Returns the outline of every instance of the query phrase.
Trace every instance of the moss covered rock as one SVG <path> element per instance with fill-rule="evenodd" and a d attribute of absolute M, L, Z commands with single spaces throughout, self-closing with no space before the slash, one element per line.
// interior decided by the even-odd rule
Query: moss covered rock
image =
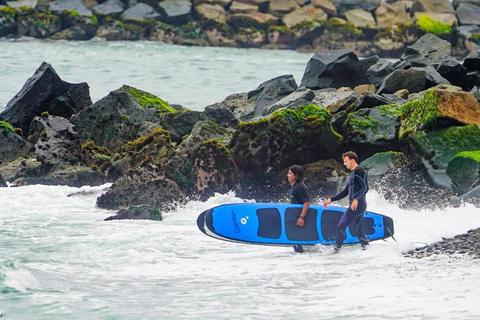
<path fill-rule="evenodd" d="M 294 164 L 305 164 L 323 159 L 334 158 L 339 155 L 342 136 L 334 131 L 329 121 L 329 116 L 326 110 L 314 105 L 306 105 L 294 110 L 290 109 L 274 112 L 270 117 L 256 121 L 240 123 L 234 134 L 231 144 L 232 155 L 240 169 L 248 176 L 263 179 L 265 175 L 271 175 L 282 169 Z"/>
<path fill-rule="evenodd" d="M 61 19 L 56 15 L 49 13 L 34 13 L 29 15 L 18 17 L 18 26 L 17 33 L 24 36 L 28 36 L 38 38 L 46 38 L 61 30 L 62 24 Z"/>
<path fill-rule="evenodd" d="M 162 212 L 157 208 L 153 206 L 147 205 L 141 205 L 137 206 L 130 206 L 124 209 L 119 210 L 116 215 L 106 218 L 105 221 L 114 220 L 118 220 L 133 219 L 137 220 L 140 219 L 145 220 L 149 220 L 162 221 L 163 219 Z"/>
<path fill-rule="evenodd" d="M 15 132 L 15 128 L 9 123 L 4 121 L 0 121 L 0 163 L 3 163 L 15 160 L 19 157 L 27 155 L 32 145 Z"/>
<path fill-rule="evenodd" d="M 215 139 L 216 140 L 224 145 L 228 145 L 230 141 L 232 136 L 232 132 L 225 128 L 220 126 L 214 122 L 210 120 L 206 121 L 201 121 L 196 124 L 189 135 L 184 136 L 183 140 L 179 146 L 180 150 L 191 150 L 199 146 L 206 141 Z"/>
<path fill-rule="evenodd" d="M 15 18 L 17 14 L 17 10 L 15 8 L 7 7 L 0 7 L 0 37 L 3 37 L 7 35 L 15 33 L 17 26 L 17 24 Z"/>
<path fill-rule="evenodd" d="M 475 124 L 480 123 L 480 105 L 472 93 L 466 92 L 455 92 L 446 90 L 432 89 L 426 92 L 423 98 L 415 100 L 403 105 L 402 110 L 401 124 L 399 133 L 399 137 L 402 138 L 415 131 L 424 129 L 429 130 L 454 124 Z"/>
<path fill-rule="evenodd" d="M 449 162 L 447 168 L 447 172 L 448 176 L 452 179 L 452 182 L 455 188 L 456 189 L 463 194 L 466 193 L 480 184 L 480 149 L 475 151 L 467 151 L 461 152 L 454 156 Z"/>

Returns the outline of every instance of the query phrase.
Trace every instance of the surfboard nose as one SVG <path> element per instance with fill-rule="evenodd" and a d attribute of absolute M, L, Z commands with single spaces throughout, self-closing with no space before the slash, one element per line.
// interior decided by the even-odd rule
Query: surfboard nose
<path fill-rule="evenodd" d="M 206 234 L 205 227 L 205 215 L 208 210 L 203 212 L 198 216 L 197 221 L 197 225 L 200 230 L 201 231 L 205 234 Z"/>

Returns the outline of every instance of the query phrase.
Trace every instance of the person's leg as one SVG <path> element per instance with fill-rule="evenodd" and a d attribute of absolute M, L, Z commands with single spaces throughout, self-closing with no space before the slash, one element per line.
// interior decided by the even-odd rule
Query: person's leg
<path fill-rule="evenodd" d="M 339 249 L 342 245 L 346 237 L 346 231 L 345 231 L 347 227 L 356 217 L 355 212 L 348 208 L 337 226 L 337 231 L 335 247 Z"/>
<path fill-rule="evenodd" d="M 367 205 L 365 201 L 359 201 L 357 209 L 355 212 L 356 213 L 356 217 L 354 221 L 357 231 L 357 236 L 363 248 L 369 244 L 369 240 L 367 238 L 365 234 L 364 227 L 364 219 L 363 214 L 365 213 Z"/>
<path fill-rule="evenodd" d="M 304 251 L 303 246 L 301 245 L 293 245 L 294 251 L 299 253 L 303 253 Z"/>

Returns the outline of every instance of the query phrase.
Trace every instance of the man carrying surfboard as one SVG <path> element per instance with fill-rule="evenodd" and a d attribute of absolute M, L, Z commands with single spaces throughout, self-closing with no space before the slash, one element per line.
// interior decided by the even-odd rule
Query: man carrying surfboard
<path fill-rule="evenodd" d="M 303 204 L 303 207 L 296 224 L 299 227 L 304 227 L 304 219 L 309 209 L 310 203 L 310 199 L 308 193 L 308 189 L 302 181 L 304 176 L 304 172 L 302 166 L 295 165 L 291 167 L 290 166 L 287 176 L 288 181 L 292 186 L 290 193 L 290 198 L 291 204 Z M 300 253 L 304 251 L 302 245 L 294 245 L 294 251 Z"/>
<path fill-rule="evenodd" d="M 338 194 L 328 199 L 323 204 L 324 209 L 333 202 L 349 196 L 349 206 L 342 217 L 337 227 L 336 242 L 334 248 L 335 253 L 339 251 L 346 237 L 346 228 L 353 222 L 357 228 L 358 238 L 364 250 L 368 244 L 368 240 L 365 235 L 363 222 L 364 223 L 363 215 L 367 208 L 366 195 L 368 191 L 367 175 L 364 170 L 358 166 L 358 157 L 355 152 L 349 151 L 342 155 L 344 166 L 351 171 L 345 188 Z"/>

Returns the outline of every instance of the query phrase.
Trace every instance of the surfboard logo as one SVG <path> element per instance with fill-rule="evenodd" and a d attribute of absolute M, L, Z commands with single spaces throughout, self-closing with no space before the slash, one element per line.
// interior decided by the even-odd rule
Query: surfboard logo
<path fill-rule="evenodd" d="M 248 217 L 249 219 L 248 215 L 247 217 L 241 218 L 241 220 L 240 221 L 242 225 L 246 225 L 248 221 Z"/>
<path fill-rule="evenodd" d="M 236 216 L 235 212 L 232 210 L 231 209 L 232 215 L 232 221 L 234 225 L 234 232 L 237 233 L 237 234 L 241 232 L 241 228 L 240 230 L 239 226 Z"/>

